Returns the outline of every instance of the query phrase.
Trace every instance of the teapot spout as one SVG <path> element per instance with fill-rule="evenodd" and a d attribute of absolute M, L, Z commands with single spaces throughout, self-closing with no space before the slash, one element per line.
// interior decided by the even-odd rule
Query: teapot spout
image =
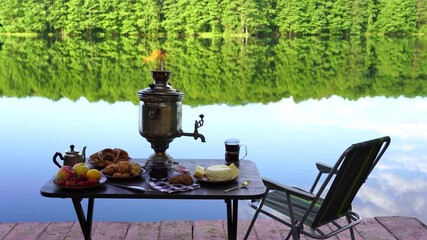
<path fill-rule="evenodd" d="M 86 152 L 86 146 L 84 146 L 82 150 L 81 156 L 82 158 L 82 162 L 85 163 L 86 159 L 85 150 Z"/>

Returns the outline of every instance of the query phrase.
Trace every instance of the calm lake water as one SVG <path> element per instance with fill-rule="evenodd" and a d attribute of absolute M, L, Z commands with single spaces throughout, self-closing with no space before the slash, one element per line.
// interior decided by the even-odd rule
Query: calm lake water
<path fill-rule="evenodd" d="M 182 70 L 174 69 L 177 74 L 172 77 L 185 94 L 183 110 L 183 131 L 192 133 L 194 122 L 202 112 L 205 116 L 205 125 L 198 131 L 206 136 L 206 144 L 188 137 L 177 138 L 170 145 L 168 152 L 175 158 L 224 158 L 223 141 L 228 138 L 237 138 L 248 147 L 248 159 L 253 160 L 262 175 L 287 184 L 308 188 L 317 174 L 315 163 L 319 161 L 333 165 L 343 150 L 353 143 L 387 135 L 393 139 L 390 147 L 358 194 L 353 207 L 365 217 L 388 215 L 412 216 L 426 222 L 427 200 L 427 97 L 423 75 L 427 61 L 423 58 L 416 78 L 405 81 L 375 77 L 368 85 L 365 81 L 354 85 L 361 95 L 350 89 L 346 92 L 334 87 L 322 88 L 323 83 L 314 88 L 315 82 L 304 87 L 297 84 L 273 88 L 271 80 L 267 79 L 262 84 L 252 79 L 240 86 L 241 81 L 233 81 L 235 93 L 222 94 L 225 90 L 214 83 L 208 83 L 206 89 L 214 89 L 207 93 L 199 89 L 203 81 L 193 80 L 198 89 L 195 94 L 191 83 L 179 83 Z M 38 75 L 50 71 L 50 76 L 55 72 L 48 64 L 43 71 L 29 71 L 32 67 L 17 60 L 7 68 L 3 65 L 1 78 L 0 119 L 0 147 L 2 166 L 0 170 L 0 187 L 2 191 L 0 201 L 0 222 L 27 221 L 75 221 L 76 217 L 70 200 L 45 198 L 40 195 L 40 187 L 57 172 L 57 167 L 51 162 L 54 152 L 64 152 L 74 143 L 77 149 L 87 146 L 87 155 L 107 147 L 118 147 L 126 149 L 133 158 L 145 158 L 152 153 L 149 143 L 138 133 L 138 101 L 136 90 L 147 87 L 150 80 L 144 74 L 134 75 L 135 80 L 125 84 L 114 82 L 107 86 L 105 81 L 98 85 L 99 91 L 74 93 L 73 89 L 85 87 L 101 75 L 94 74 L 93 79 L 82 83 L 70 79 L 74 70 L 58 74 L 46 83 Z M 225 219 L 225 203 L 218 201 L 96 200 L 94 220 L 111 221 L 157 221 L 169 219 Z M 240 218 L 250 218 L 254 212 L 243 201 L 239 212 Z M 392 86 L 372 90 L 372 86 L 388 86 L 398 82 L 404 87 L 397 89 Z M 269 91 L 260 94 L 260 88 L 267 83 Z M 58 76 L 64 76 L 64 85 L 57 85 Z M 8 47 L 3 44 L 2 57 L 6 56 Z M 99 94 L 106 89 L 113 89 L 110 94 Z M 12 69 L 22 67 L 21 75 Z M 319 89 L 310 94 L 304 89 Z M 85 69 L 80 69 L 85 76 L 89 76 Z M 107 68 L 120 63 L 108 63 Z M 205 99 L 198 96 L 209 96 L 210 102 Z M 33 76 L 29 80 L 22 76 Z"/>

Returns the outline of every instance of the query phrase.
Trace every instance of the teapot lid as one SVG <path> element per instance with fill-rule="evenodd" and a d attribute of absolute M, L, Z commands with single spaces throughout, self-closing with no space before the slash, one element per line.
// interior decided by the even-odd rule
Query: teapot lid
<path fill-rule="evenodd" d="M 75 155 L 79 153 L 79 151 L 78 150 L 74 150 L 75 146 L 74 145 L 70 145 L 70 150 L 65 152 L 67 153 L 65 154 L 70 155 Z"/>

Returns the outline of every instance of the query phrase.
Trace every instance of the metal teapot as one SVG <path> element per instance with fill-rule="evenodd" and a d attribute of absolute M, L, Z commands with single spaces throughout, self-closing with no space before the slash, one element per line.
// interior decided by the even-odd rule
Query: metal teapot
<path fill-rule="evenodd" d="M 56 152 L 53 157 L 53 160 L 54 164 L 61 168 L 61 166 L 56 159 L 59 156 L 60 159 L 64 161 L 63 164 L 64 166 L 67 165 L 72 167 L 73 166 L 77 163 L 84 163 L 85 161 L 85 154 L 86 146 L 85 146 L 80 154 L 79 155 L 80 151 L 76 150 L 74 150 L 75 146 L 74 145 L 70 145 L 70 151 L 67 151 L 64 156 L 59 152 Z"/>

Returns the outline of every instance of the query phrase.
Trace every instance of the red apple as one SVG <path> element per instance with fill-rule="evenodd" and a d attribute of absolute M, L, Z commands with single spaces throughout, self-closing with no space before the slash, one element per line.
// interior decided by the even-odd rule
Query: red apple
<path fill-rule="evenodd" d="M 57 181 L 61 181 L 61 180 L 65 182 L 68 180 L 72 179 L 71 178 L 76 176 L 76 174 L 72 167 L 68 166 L 62 166 L 58 171 L 56 177 Z"/>

